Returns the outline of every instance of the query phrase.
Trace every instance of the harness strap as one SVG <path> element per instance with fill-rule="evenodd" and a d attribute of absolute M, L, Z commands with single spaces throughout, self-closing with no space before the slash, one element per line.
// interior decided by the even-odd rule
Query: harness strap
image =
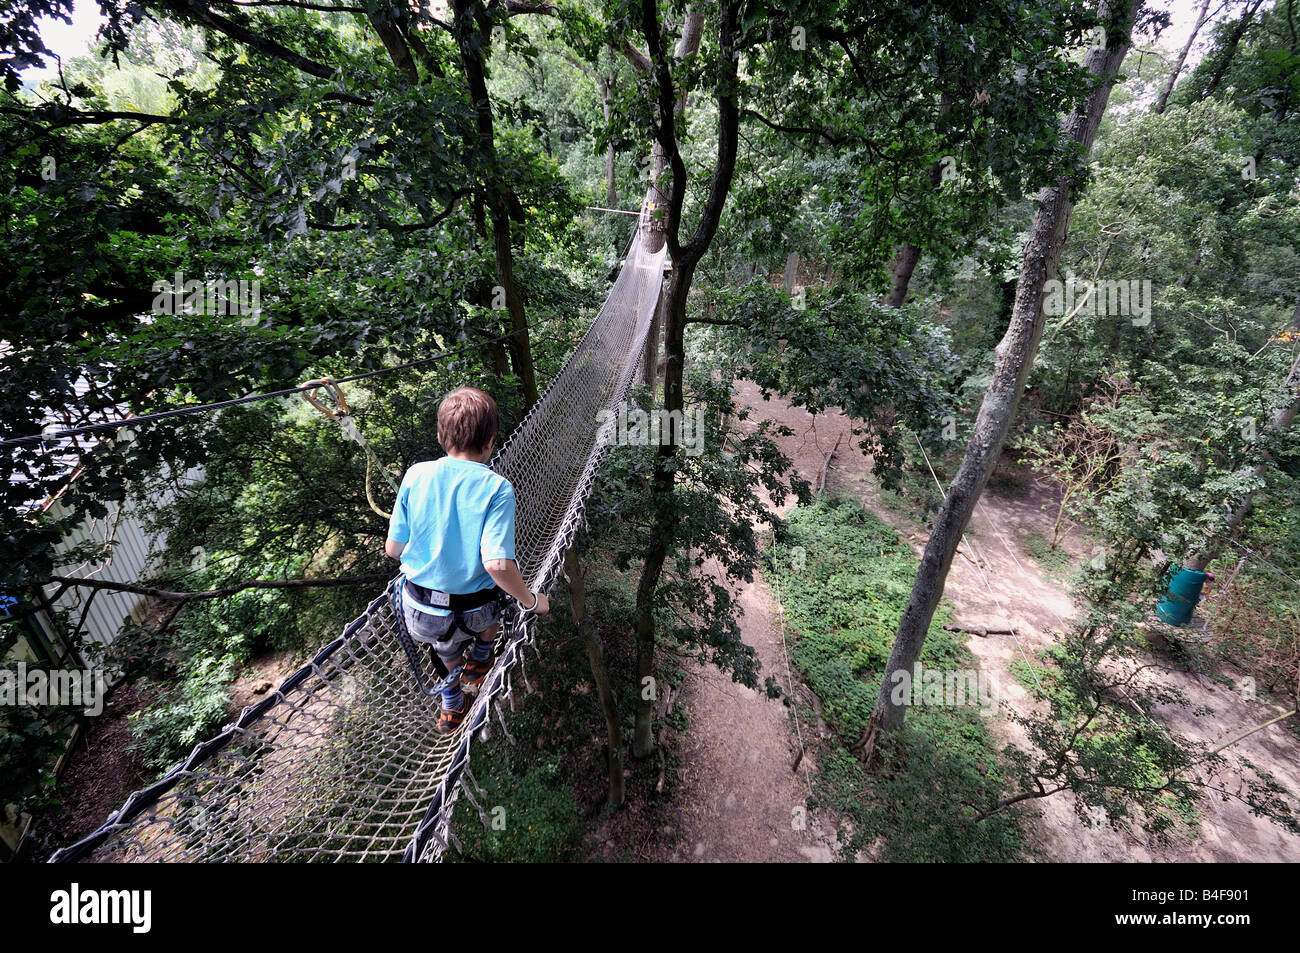
<path fill-rule="evenodd" d="M 464 663 L 457 665 L 449 672 L 437 651 L 435 643 L 415 639 L 408 629 L 405 621 L 404 598 L 414 598 L 420 593 L 437 591 L 418 586 L 400 576 L 395 579 L 390 588 L 398 638 L 406 655 L 419 689 L 425 696 L 436 697 L 452 676 L 459 675 Z M 474 637 L 480 634 L 466 627 L 465 613 L 493 602 L 505 602 L 505 592 L 495 586 L 475 593 L 465 594 L 437 593 L 455 600 L 456 608 L 452 609 L 452 624 L 446 636 L 451 637 L 458 631 Z M 422 677 L 423 668 L 420 655 L 427 655 L 439 678 L 433 686 L 426 686 Z M 420 642 L 430 646 L 428 653 L 420 653 L 417 647 Z"/>
<path fill-rule="evenodd" d="M 470 593 L 449 593 L 425 587 L 406 580 L 405 583 L 409 596 L 425 606 L 451 610 L 457 612 L 476 609 L 504 598 L 504 593 L 497 585 Z"/>
<path fill-rule="evenodd" d="M 416 643 L 406 627 L 403 601 L 404 587 L 401 583 L 403 577 L 399 576 L 391 586 L 392 600 L 399 641 L 408 659 L 420 691 L 427 696 L 434 697 L 438 695 L 450 674 L 435 649 L 428 653 L 440 680 L 438 684 L 431 688 L 425 686 L 421 677 L 421 664 L 417 654 Z"/>

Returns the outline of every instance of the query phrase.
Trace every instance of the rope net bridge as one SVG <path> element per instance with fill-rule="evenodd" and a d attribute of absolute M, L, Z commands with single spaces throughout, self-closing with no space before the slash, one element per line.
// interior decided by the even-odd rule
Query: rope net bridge
<path fill-rule="evenodd" d="M 501 703 L 512 700 L 515 672 L 527 680 L 522 650 L 536 646 L 534 619 L 514 613 L 503 624 L 495 663 L 458 732 L 446 737 L 435 730 L 440 700 L 420 693 L 401 643 L 387 590 L 309 662 L 154 784 L 135 793 L 93 834 L 55 853 L 50 861 L 431 861 L 439 860 L 453 837 L 450 816 L 462 790 L 483 817 L 483 807 L 463 781 L 476 788 L 468 769 L 472 739 L 488 728 L 493 709 L 508 739 Z M 534 590 L 547 590 L 558 575 L 564 554 L 578 530 L 615 415 L 598 416 L 625 400 L 647 339 L 663 279 L 664 251 L 647 252 L 644 223 L 633 239 L 620 274 L 593 323 L 550 385 L 491 463 L 517 489 L 517 551 L 522 574 Z"/>

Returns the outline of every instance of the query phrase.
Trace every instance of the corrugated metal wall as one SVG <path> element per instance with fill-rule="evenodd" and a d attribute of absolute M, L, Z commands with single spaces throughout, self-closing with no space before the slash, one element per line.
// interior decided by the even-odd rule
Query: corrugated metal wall
<path fill-rule="evenodd" d="M 109 514 L 103 519 L 86 521 L 60 543 L 55 551 L 65 553 L 88 540 L 109 555 L 99 561 L 65 566 L 62 575 L 135 583 L 147 576 L 153 554 L 161 550 L 166 534 L 151 534 L 146 531 L 140 510 L 145 504 L 138 500 L 129 500 L 123 504 L 108 504 Z M 106 645 L 116 638 L 126 618 L 143 621 L 146 598 L 134 593 L 97 591 L 81 587 L 72 587 L 54 602 L 59 609 L 69 611 L 69 626 L 75 627 L 83 611 L 87 613 L 82 632 L 82 645 L 90 641 Z M 167 505 L 176 497 L 175 484 L 164 484 L 165 489 L 149 498 L 148 509 L 156 509 Z M 42 612 L 36 617 L 43 630 L 57 643 L 60 639 L 53 620 Z M 201 471 L 195 468 L 182 478 L 181 484 L 192 484 L 201 478 Z M 50 507 L 52 515 L 59 515 L 59 502 Z M 46 587 L 47 595 L 52 595 L 58 586 Z"/>

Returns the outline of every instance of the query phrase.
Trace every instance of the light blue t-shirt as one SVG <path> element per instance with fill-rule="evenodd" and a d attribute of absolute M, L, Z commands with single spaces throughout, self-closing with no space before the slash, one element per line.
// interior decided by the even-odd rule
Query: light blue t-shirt
<path fill-rule="evenodd" d="M 484 464 L 447 456 L 415 464 L 404 474 L 390 521 L 389 538 L 405 544 L 400 569 L 408 580 L 425 587 L 451 593 L 472 593 L 495 585 L 484 564 L 487 560 L 515 558 L 515 494 L 510 482 Z M 412 603 L 418 608 L 439 615 L 450 614 L 449 610 Z"/>

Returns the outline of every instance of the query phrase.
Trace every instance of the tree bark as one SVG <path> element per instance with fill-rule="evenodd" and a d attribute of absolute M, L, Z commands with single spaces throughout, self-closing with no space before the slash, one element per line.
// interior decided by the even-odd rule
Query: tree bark
<path fill-rule="evenodd" d="M 603 644 L 593 622 L 586 616 L 583 572 L 575 549 L 571 547 L 565 552 L 564 563 L 570 597 L 570 606 L 575 626 L 584 634 L 590 667 L 607 729 L 607 761 L 609 780 L 609 804 L 617 809 L 624 802 L 625 787 L 621 720 L 608 675 Z"/>
<path fill-rule="evenodd" d="M 662 187 L 663 172 L 668 168 L 668 149 L 657 136 L 650 145 L 649 189 L 646 193 L 646 206 L 651 212 L 668 207 L 669 197 Z M 705 26 L 705 15 L 692 7 L 687 7 L 685 20 L 681 24 L 681 35 L 671 57 L 678 64 L 698 51 Z M 654 59 L 653 48 L 650 57 L 646 57 L 629 43 L 624 43 L 623 51 L 629 62 L 642 72 L 650 75 L 651 81 L 658 82 L 660 78 L 656 70 L 659 64 Z M 673 119 L 686 110 L 686 94 L 683 90 L 672 106 Z M 650 251 L 658 251 L 662 241 L 649 244 Z M 658 36 L 659 25 L 657 20 L 654 24 L 655 35 Z M 642 17 L 649 4 L 642 3 Z M 663 222 L 659 222 L 658 228 L 663 229 Z"/>
<path fill-rule="evenodd" d="M 1059 260 L 1072 207 L 1072 182 L 1064 176 L 1042 193 L 1025 249 L 1011 322 L 997 350 L 994 374 L 981 405 L 965 455 L 936 518 L 900 624 L 872 717 L 853 749 L 865 761 L 872 762 L 881 736 L 901 730 L 907 706 L 890 698 L 895 673 L 909 673 L 920 654 L 958 545 L 977 501 L 998 458 L 1020 400 L 1044 326 L 1043 287 Z M 1131 30 L 1141 0 L 1124 0 L 1120 5 L 1101 0 L 1100 19 L 1114 27 L 1106 31 L 1114 45 L 1090 50 L 1084 64 L 1098 82 L 1083 104 L 1064 120 L 1062 136 L 1080 147 L 1085 158 L 1090 153 L 1117 71 L 1129 47 Z"/>
<path fill-rule="evenodd" d="M 891 281 L 890 290 L 883 303 L 886 307 L 896 308 L 902 305 L 906 299 L 912 277 L 921 255 L 921 249 L 905 240 L 897 250 L 891 269 Z"/>
<path fill-rule="evenodd" d="M 605 159 L 606 199 L 606 207 L 613 209 L 618 208 L 619 199 L 616 178 L 616 154 L 612 138 L 606 149 Z M 606 78 L 597 78 L 597 85 L 601 98 L 604 118 L 607 125 L 611 121 L 614 75 Z"/>
<path fill-rule="evenodd" d="M 501 178 L 495 146 L 493 113 L 486 84 L 485 58 L 491 40 L 491 20 L 480 0 L 453 0 L 453 29 L 472 104 L 475 108 L 478 146 L 486 157 L 486 171 L 483 177 L 483 198 L 492 230 L 498 282 L 503 290 L 512 336 L 506 340 L 515 374 L 519 377 L 527 407 L 537 403 L 538 394 L 527 320 L 514 278 L 510 220 L 509 188 Z"/>
<path fill-rule="evenodd" d="M 1196 22 L 1187 40 L 1178 57 L 1167 81 L 1153 109 L 1155 114 L 1162 114 L 1166 107 L 1170 96 L 1182 71 L 1191 48 L 1196 38 L 1207 19 L 1210 0 L 1203 0 Z"/>
<path fill-rule="evenodd" d="M 666 295 L 662 293 L 656 309 L 647 336 L 646 345 L 643 354 L 642 383 L 649 389 L 653 400 L 657 385 L 660 349 L 661 330 L 663 323 L 663 314 L 666 304 Z"/>

